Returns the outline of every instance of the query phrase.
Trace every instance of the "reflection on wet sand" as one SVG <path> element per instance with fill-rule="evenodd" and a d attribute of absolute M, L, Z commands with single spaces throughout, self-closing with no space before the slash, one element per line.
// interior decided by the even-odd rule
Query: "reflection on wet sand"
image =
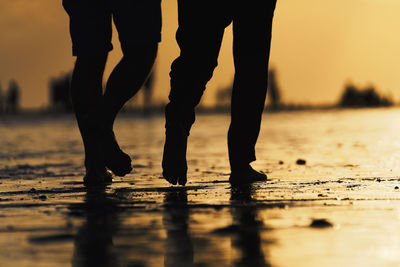
<path fill-rule="evenodd" d="M 225 144 L 227 115 L 198 115 L 198 126 L 191 135 L 189 185 L 184 188 L 170 187 L 161 176 L 161 164 L 164 118 L 160 116 L 146 118 L 125 116 L 118 123 L 119 138 L 130 154 L 134 156 L 135 172 L 123 178 L 115 177 L 115 182 L 106 189 L 95 192 L 86 191 L 82 184 L 83 168 L 82 145 L 72 117 L 60 116 L 42 118 L 16 117 L 0 121 L 0 261 L 1 267 L 27 266 L 32 267 L 81 265 L 138 266 L 159 266 L 183 262 L 189 266 L 264 266 L 400 266 L 400 232 L 399 228 L 400 200 L 400 141 L 398 137 L 400 109 L 391 109 L 306 111 L 268 114 L 268 123 L 264 124 L 257 152 L 259 159 L 253 166 L 268 173 L 269 182 L 254 185 L 250 190 L 235 191 L 227 183 L 229 171 Z M 331 222 L 333 227 L 321 228 L 309 227 L 318 219 Z M 296 165 L 298 158 L 306 159 L 306 165 Z"/>
<path fill-rule="evenodd" d="M 194 257 L 193 244 L 190 233 L 189 224 L 189 208 L 187 204 L 187 194 L 186 190 L 167 192 L 164 201 L 163 224 L 167 233 L 165 249 L 164 265 L 169 267 L 172 266 L 194 266 Z"/>
<path fill-rule="evenodd" d="M 226 210 L 218 211 L 219 217 L 230 216 L 232 222 L 230 226 L 218 229 L 208 234 L 198 232 L 198 230 L 203 228 L 207 221 L 198 221 L 191 216 L 199 212 L 198 207 L 188 202 L 188 193 L 186 188 L 165 192 L 163 216 L 163 223 L 166 233 L 165 245 L 164 266 L 194 266 L 203 263 L 201 259 L 205 259 L 208 265 L 219 265 L 223 262 L 232 266 L 270 266 L 263 251 L 261 233 L 265 228 L 263 223 L 259 218 L 258 210 L 256 200 L 253 199 L 254 189 L 250 186 L 245 186 L 241 187 L 236 187 L 231 189 L 230 207 Z M 220 242 L 224 242 L 227 237 L 230 242 L 231 246 L 222 249 Z M 223 257 L 227 258 L 229 262 L 224 262 Z M 212 212 L 212 210 L 207 209 L 203 212 Z"/>
<path fill-rule="evenodd" d="M 239 258 L 232 264 L 235 266 L 270 266 L 267 261 L 262 248 L 262 241 L 260 232 L 263 230 L 263 222 L 258 219 L 258 211 L 253 195 L 254 191 L 251 185 L 244 185 L 246 186 L 234 187 L 231 188 L 231 201 L 232 205 L 230 209 L 233 223 L 232 228 L 233 232 L 232 237 L 232 246 L 239 251 Z"/>
<path fill-rule="evenodd" d="M 105 187 L 101 187 L 87 189 L 85 200 L 84 202 L 78 205 L 74 205 L 70 207 L 71 215 L 76 215 L 85 217 L 85 221 L 76 234 L 74 244 L 74 251 L 72 261 L 72 266 L 119 266 L 115 249 L 113 247 L 113 236 L 118 230 L 120 223 L 117 205 L 114 200 L 106 194 Z"/>

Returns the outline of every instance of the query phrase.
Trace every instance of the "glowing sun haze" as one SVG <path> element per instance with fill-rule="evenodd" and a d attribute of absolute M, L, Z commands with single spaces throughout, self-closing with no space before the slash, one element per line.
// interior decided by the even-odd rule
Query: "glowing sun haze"
<path fill-rule="evenodd" d="M 271 58 L 271 66 L 277 70 L 279 83 L 284 102 L 318 104 L 332 103 L 336 102 L 346 82 L 351 81 L 361 87 L 374 84 L 382 93 L 393 97 L 395 101 L 400 101 L 400 50 L 400 36 L 398 32 L 400 24 L 400 0 L 278 0 L 273 31 Z M 22 107 L 40 107 L 48 104 L 48 78 L 72 70 L 74 60 L 72 56 L 68 28 L 68 18 L 61 6 L 61 0 L 14 0 L 0 2 L 0 80 L 3 90 L 7 88 L 9 79 L 15 78 L 22 88 Z M 157 68 L 155 90 L 155 99 L 161 102 L 166 102 L 169 89 L 169 70 L 171 62 L 179 53 L 174 37 L 177 25 L 176 0 L 163 0 L 163 40 L 160 46 Z M 216 89 L 230 84 L 233 76 L 233 65 L 231 53 L 232 37 L 230 27 L 226 33 L 219 60 L 219 64 L 202 103 L 212 106 Z M 114 51 L 110 53 L 106 76 L 121 56 L 116 34 L 114 34 Z"/>

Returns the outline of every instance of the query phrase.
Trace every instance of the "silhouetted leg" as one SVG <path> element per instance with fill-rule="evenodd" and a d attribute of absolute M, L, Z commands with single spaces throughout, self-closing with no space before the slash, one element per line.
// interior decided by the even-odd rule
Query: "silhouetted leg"
<path fill-rule="evenodd" d="M 78 56 L 75 65 L 72 77 L 71 86 L 71 95 L 75 113 L 80 131 L 83 140 L 85 152 L 85 159 L 86 175 L 83 181 L 88 184 L 95 183 L 108 182 L 112 179 L 105 169 L 105 165 L 96 141 L 97 132 L 88 124 L 87 118 L 94 112 L 96 112 L 101 103 L 102 93 L 102 80 L 105 63 L 107 58 L 107 54 L 95 56 L 96 55 L 87 56 Z"/>
<path fill-rule="evenodd" d="M 121 150 L 115 138 L 113 127 L 114 121 L 118 113 L 126 102 L 136 94 L 147 78 L 150 72 L 156 57 L 161 28 L 161 17 L 160 0 L 134 1 L 116 0 L 111 3 L 114 22 L 118 31 L 122 49 L 124 56 L 115 68 L 108 79 L 102 105 L 102 114 L 103 142 L 102 141 L 105 163 L 108 168 L 113 171 L 116 175 L 123 176 L 131 171 L 131 161 L 129 156 Z"/>
<path fill-rule="evenodd" d="M 96 156 L 89 156 L 89 159 L 84 161 L 92 165 L 93 158 L 100 164 L 109 168 L 115 175 L 123 176 L 131 171 L 131 161 L 129 156 L 120 149 L 112 131 L 112 126 L 108 127 L 104 120 L 103 112 L 106 112 L 105 107 L 105 100 L 102 93 L 102 83 L 103 73 L 107 56 L 99 56 L 101 57 L 90 56 L 86 57 L 78 56 L 77 61 L 72 80 L 72 97 L 77 117 L 78 124 L 80 127 L 86 151 L 94 151 L 85 153 L 86 157 L 92 154 Z"/>
<path fill-rule="evenodd" d="M 148 75 L 154 62 L 157 50 L 157 44 L 152 44 L 154 45 L 138 47 L 134 52 L 129 55 L 125 55 L 114 69 L 107 82 L 106 89 L 103 99 L 101 116 L 104 121 L 100 125 L 102 134 L 101 143 L 106 166 L 116 175 L 123 176 L 131 171 L 131 160 L 129 156 L 121 150 L 115 138 L 113 130 L 113 124 L 117 114 L 123 106 L 130 98 L 134 96 L 141 87 Z"/>
<path fill-rule="evenodd" d="M 111 128 L 118 113 L 126 102 L 132 98 L 140 89 L 147 78 L 151 70 L 156 57 L 158 44 L 145 45 L 135 48 L 135 53 L 128 55 L 124 55 L 124 56 L 112 72 L 107 82 L 104 98 L 105 121 L 107 126 Z"/>
<path fill-rule="evenodd" d="M 125 103 L 135 95 L 142 86 L 148 77 L 150 73 L 156 57 L 158 48 L 158 43 L 161 39 L 161 0 L 132 1 L 120 0 L 115 0 L 111 3 L 113 11 L 113 19 L 117 29 L 123 54 L 123 57 L 111 74 L 108 80 L 104 96 L 104 100 L 105 118 L 107 126 L 112 128 L 115 118 Z"/>
<path fill-rule="evenodd" d="M 250 182 L 254 180 L 265 180 L 266 176 L 253 170 L 249 164 L 256 159 L 255 154 L 255 145 L 258 137 L 267 89 L 268 81 L 268 67 L 271 35 L 272 21 L 276 0 L 269 0 L 261 1 L 253 0 L 244 2 L 239 1 L 235 2 L 235 8 L 233 18 L 233 49 L 235 69 L 235 73 L 232 97 L 231 113 L 232 119 L 228 135 L 228 144 L 230 161 L 232 173 L 231 177 L 231 181 L 237 181 Z"/>
<path fill-rule="evenodd" d="M 195 108 L 199 103 L 207 82 L 211 79 L 214 70 L 217 65 L 217 60 L 225 27 L 229 25 L 231 21 L 229 14 L 229 8 L 225 5 L 226 1 L 216 1 L 212 0 L 198 1 L 194 1 L 178 0 L 178 17 L 179 27 L 176 36 L 177 42 L 181 50 L 180 55 L 172 64 L 170 73 L 171 81 L 171 91 L 169 97 L 170 102 L 167 104 L 165 112 L 166 118 L 166 138 L 162 165 L 163 167 L 163 175 L 167 181 L 173 184 L 178 183 L 182 185 L 186 184 L 187 178 L 187 169 L 186 156 L 187 138 L 189 134 L 191 126 L 195 120 Z"/>
<path fill-rule="evenodd" d="M 103 73 L 108 52 L 113 48 L 111 42 L 112 27 L 111 26 L 111 11 L 106 0 L 90 1 L 63 0 L 63 5 L 70 18 L 70 31 L 73 47 L 73 55 L 77 57 L 71 83 L 71 92 L 72 100 L 78 124 L 83 140 L 85 151 L 85 159 L 86 175 L 83 181 L 87 184 L 94 184 L 101 183 L 105 181 L 111 181 L 111 177 L 106 171 L 101 151 L 98 147 L 97 142 L 98 131 L 92 127 L 92 117 L 96 115 L 101 104 L 102 94 L 102 85 Z"/>

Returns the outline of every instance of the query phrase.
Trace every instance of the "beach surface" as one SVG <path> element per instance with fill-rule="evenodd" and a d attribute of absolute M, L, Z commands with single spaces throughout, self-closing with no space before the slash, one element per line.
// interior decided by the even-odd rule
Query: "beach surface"
<path fill-rule="evenodd" d="M 125 177 L 115 177 L 112 185 L 87 190 L 83 185 L 83 148 L 73 115 L 19 116 L 3 116 L 0 122 L 0 266 L 265 266 L 400 266 L 400 108 L 385 109 L 325 110 L 265 113 L 257 146 L 257 160 L 252 167 L 267 174 L 269 181 L 242 188 L 232 188 L 228 182 L 229 168 L 226 139 L 230 118 L 227 114 L 204 114 L 198 116 L 190 136 L 188 149 L 189 181 L 185 187 L 169 185 L 162 177 L 161 162 L 164 137 L 164 120 L 161 115 L 143 116 L 121 114 L 115 125 L 115 132 L 121 146 L 133 159 L 134 171 Z"/>

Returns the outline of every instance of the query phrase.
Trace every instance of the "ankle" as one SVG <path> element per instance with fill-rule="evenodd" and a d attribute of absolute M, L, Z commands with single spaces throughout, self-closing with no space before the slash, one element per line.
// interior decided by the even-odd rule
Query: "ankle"
<path fill-rule="evenodd" d="M 243 164 L 239 164 L 231 165 L 231 172 L 247 172 L 251 170 L 253 170 L 253 169 L 249 163 L 245 164 L 241 163 Z"/>

